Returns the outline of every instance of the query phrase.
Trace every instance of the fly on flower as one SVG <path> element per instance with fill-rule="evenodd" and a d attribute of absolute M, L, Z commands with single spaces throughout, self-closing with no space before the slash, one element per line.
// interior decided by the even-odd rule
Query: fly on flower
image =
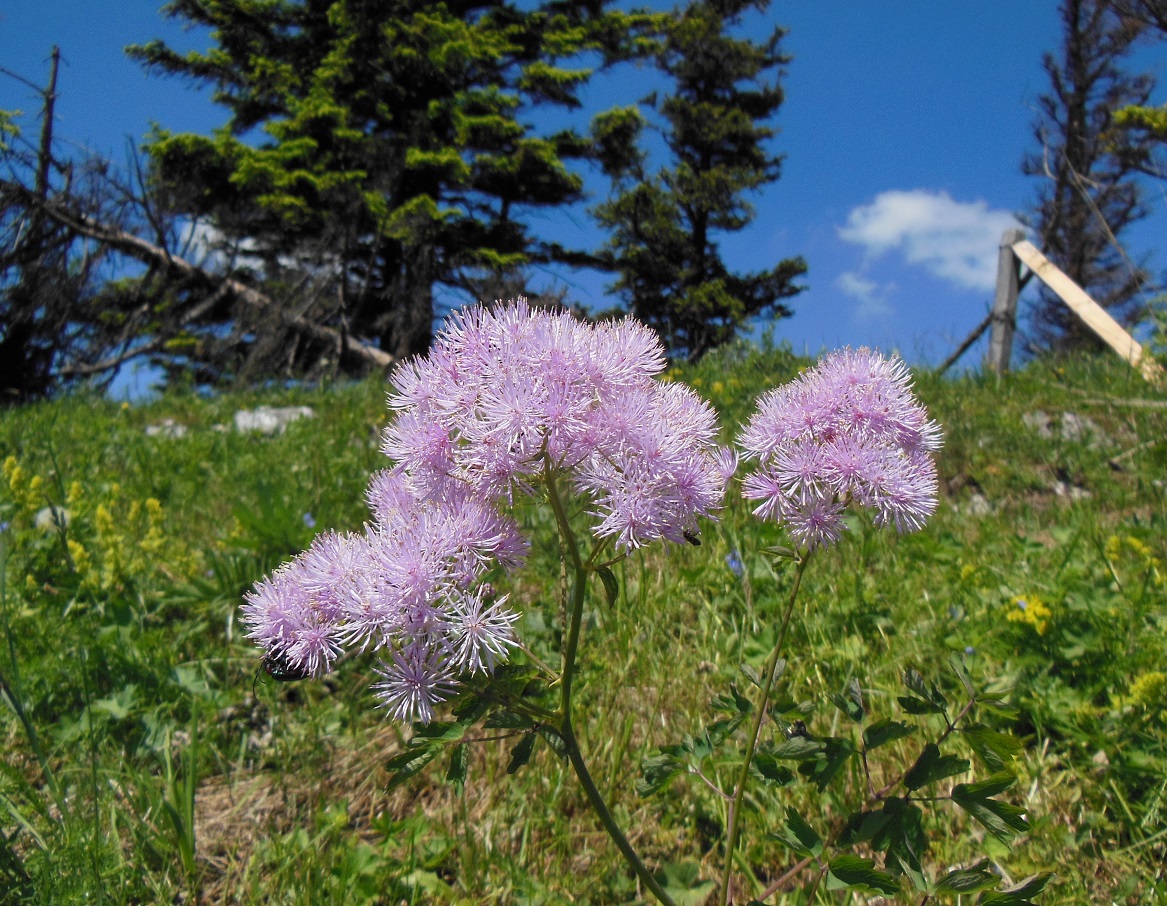
<path fill-rule="evenodd" d="M 273 652 L 269 651 L 262 656 L 261 665 L 265 673 L 273 679 L 279 682 L 286 682 L 307 679 L 312 673 L 306 666 L 293 663 L 283 652 Z"/>
<path fill-rule="evenodd" d="M 262 657 L 260 666 L 257 670 L 253 679 L 252 696 L 255 697 L 255 688 L 260 676 L 261 671 L 278 682 L 288 682 L 306 679 L 311 675 L 311 671 L 305 666 L 292 663 L 284 652 L 266 651 Z"/>

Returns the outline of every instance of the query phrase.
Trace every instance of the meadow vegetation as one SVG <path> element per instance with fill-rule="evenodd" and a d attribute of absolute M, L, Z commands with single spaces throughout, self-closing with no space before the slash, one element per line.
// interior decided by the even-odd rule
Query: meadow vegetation
<path fill-rule="evenodd" d="M 386 418 L 383 383 L 371 382 L 202 396 L 177 392 L 138 406 L 78 395 L 0 413 L 0 903 L 613 904 L 634 902 L 643 893 L 590 810 L 568 767 L 543 743 L 518 764 L 515 730 L 481 730 L 461 752 L 466 773 L 443 757 L 395 788 L 386 769 L 409 735 L 373 707 L 371 658 L 346 657 L 326 679 L 279 683 L 268 677 L 238 621 L 243 592 L 326 528 L 358 530 L 368 517 L 363 497 Z M 1167 903 L 1167 398 L 1119 361 L 1039 360 L 1008 376 L 916 377 L 917 394 L 944 429 L 940 509 L 921 533 L 897 536 L 858 524 L 807 573 L 784 653 L 790 663 L 778 693 L 811 735 L 847 733 L 846 716 L 828 698 L 858 680 L 871 717 L 927 722 L 902 710 L 903 675 L 910 666 L 956 702 L 962 685 L 948 663 L 957 654 L 978 686 L 1000 697 L 979 719 L 1022 740 L 1009 767 L 1020 779 L 1004 797 L 1028 813 L 1027 831 L 1005 846 L 947 804 L 925 868 L 938 875 L 989 854 L 992 869 L 1010 881 L 1053 870 L 1042 903 Z M 739 663 L 760 667 L 776 635 L 792 571 L 766 553 L 783 538 L 732 495 L 720 521 L 704 525 L 700 547 L 649 547 L 618 565 L 616 599 L 591 591 L 577 681 L 577 733 L 598 783 L 644 860 L 671 880 L 717 876 L 725 806 L 697 777 L 681 777 L 648 797 L 636 785 L 659 747 L 699 733 L 714 701 L 742 678 Z M 782 349 L 735 344 L 669 372 L 715 404 L 730 440 L 761 392 L 793 377 L 809 363 Z M 519 635 L 537 657 L 555 663 L 563 569 L 549 510 L 529 505 L 519 519 L 535 539 L 527 568 L 500 581 L 524 611 Z M 756 828 L 776 827 L 790 805 L 826 828 L 846 817 L 868 778 L 848 767 L 818 795 L 800 785 L 760 788 L 748 804 Z M 800 859 L 758 832 L 740 846 L 741 903 L 759 894 Z M 315 413 L 274 438 L 231 430 L 233 412 L 260 404 L 313 406 Z M 869 767 L 875 782 L 915 759 L 920 736 L 890 741 Z M 797 871 L 766 902 L 802 904 L 808 895 Z M 815 903 L 881 901 L 820 887 Z M 167 418 L 188 428 L 181 438 L 144 431 Z M 734 766 L 711 765 L 723 780 Z"/>

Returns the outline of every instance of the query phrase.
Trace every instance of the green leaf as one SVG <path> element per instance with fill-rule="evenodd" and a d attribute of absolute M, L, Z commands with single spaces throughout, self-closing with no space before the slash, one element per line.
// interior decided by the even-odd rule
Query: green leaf
<path fill-rule="evenodd" d="M 1028 826 L 1024 818 L 1025 809 L 990 798 L 1013 784 L 1015 778 L 1007 774 L 997 774 L 985 781 L 974 784 L 958 784 L 953 788 L 952 799 L 980 823 L 995 837 L 1003 843 L 1008 843 L 1012 837 L 1027 830 Z"/>
<path fill-rule="evenodd" d="M 643 761 L 641 778 L 637 781 L 636 788 L 638 795 L 645 797 L 655 794 L 666 787 L 684 768 L 684 762 L 671 754 L 663 752 L 647 758 Z"/>
<path fill-rule="evenodd" d="M 816 784 L 820 790 L 824 789 L 845 763 L 856 751 L 854 744 L 849 738 L 830 737 L 822 740 L 823 752 L 820 757 L 812 761 L 803 761 L 799 766 L 798 771 Z"/>
<path fill-rule="evenodd" d="M 801 718 L 813 713 L 817 704 L 812 700 L 797 702 L 788 693 L 777 693 L 767 710 L 776 723 L 783 723 L 783 719 L 796 714 Z"/>
<path fill-rule="evenodd" d="M 1011 887 L 982 894 L 978 902 L 978 906 L 1031 906 L 1033 899 L 1043 891 L 1053 874 L 1047 872 L 1032 876 Z"/>
<path fill-rule="evenodd" d="M 927 851 L 928 840 L 923 828 L 923 814 L 920 808 L 906 798 L 892 798 L 885 801 L 884 808 L 890 819 L 887 825 L 870 843 L 874 850 L 886 849 L 888 860 L 893 860 L 908 877 L 916 890 L 926 893 L 930 888 L 930 882 L 921 865 L 920 854 Z"/>
<path fill-rule="evenodd" d="M 729 695 L 719 695 L 713 698 L 711 705 L 715 710 L 736 715 L 746 715 L 752 711 L 753 704 L 739 692 L 735 684 L 731 683 Z"/>
<path fill-rule="evenodd" d="M 930 880 L 924 872 L 918 857 L 915 852 L 902 846 L 898 846 L 890 853 L 903 872 L 910 880 L 914 888 L 918 891 L 926 893 L 930 887 Z"/>
<path fill-rule="evenodd" d="M 936 705 L 929 701 L 911 696 L 898 696 L 897 700 L 901 707 L 910 714 L 918 715 L 944 713 L 944 708 Z"/>
<path fill-rule="evenodd" d="M 743 722 L 745 715 L 741 714 L 728 719 L 716 721 L 704 730 L 704 734 L 710 748 L 709 755 L 724 742 Z"/>
<path fill-rule="evenodd" d="M 1000 877 L 990 870 L 988 860 L 983 860 L 970 867 L 951 871 L 937 882 L 934 889 L 935 893 L 945 893 L 966 894 L 994 887 L 1000 882 Z"/>
<path fill-rule="evenodd" d="M 936 743 L 928 742 L 917 760 L 905 775 L 904 782 L 907 788 L 912 791 L 950 776 L 967 772 L 971 766 L 968 760 L 952 755 L 942 755 Z"/>
<path fill-rule="evenodd" d="M 477 722 L 490 708 L 492 703 L 478 694 L 470 693 L 463 697 L 453 709 L 453 714 L 458 721 L 468 727 Z"/>
<path fill-rule="evenodd" d="M 769 834 L 769 837 L 778 841 L 800 856 L 817 858 L 823 852 L 823 841 L 819 835 L 793 807 L 787 807 L 786 812 L 786 823 L 779 829 Z"/>
<path fill-rule="evenodd" d="M 458 795 L 461 795 L 464 789 L 467 775 L 468 757 L 468 747 L 464 744 L 460 744 L 453 747 L 450 756 L 449 766 L 445 778 L 447 782 L 453 784 Z"/>
<path fill-rule="evenodd" d="M 977 797 L 988 797 L 997 795 L 1013 786 L 1017 778 L 1009 772 L 999 772 L 984 780 L 972 783 L 959 785 L 965 794 Z"/>
<path fill-rule="evenodd" d="M 884 831 L 892 817 L 883 807 L 876 811 L 859 811 L 849 816 L 837 840 L 837 845 L 841 847 L 848 847 L 871 840 Z"/>
<path fill-rule="evenodd" d="M 507 664 L 496 667 L 493 675 L 490 679 L 490 687 L 496 698 L 504 698 L 510 696 L 517 698 L 522 696 L 530 681 L 538 677 L 538 670 L 534 666 L 523 664 Z"/>
<path fill-rule="evenodd" d="M 831 860 L 826 881 L 827 890 L 837 890 L 855 887 L 863 890 L 890 895 L 896 894 L 899 890 L 899 886 L 894 877 L 889 874 L 876 870 L 874 861 L 851 854 L 840 854 Z"/>
<path fill-rule="evenodd" d="M 501 710 L 492 713 L 483 726 L 489 729 L 529 729 L 534 727 L 534 722 L 530 717 L 505 710 Z"/>
<path fill-rule="evenodd" d="M 597 569 L 596 571 L 602 582 L 605 590 L 608 605 L 610 607 L 614 606 L 619 596 L 619 584 L 617 579 L 611 569 L 605 566 Z"/>
<path fill-rule="evenodd" d="M 772 757 L 782 760 L 806 761 L 820 757 L 824 750 L 824 743 L 818 740 L 800 736 L 795 736 L 777 745 L 771 752 Z"/>
<path fill-rule="evenodd" d="M 970 699 L 975 699 L 976 695 L 976 691 L 970 675 L 965 665 L 962 657 L 958 653 L 953 653 L 949 658 L 950 665 L 953 669 L 966 691 Z"/>
<path fill-rule="evenodd" d="M 857 680 L 851 679 L 843 694 L 836 693 L 830 694 L 830 699 L 848 718 L 857 723 L 864 721 L 866 712 L 863 704 L 861 688 Z"/>
<path fill-rule="evenodd" d="M 681 863 L 665 863 L 653 876 L 677 906 L 702 906 L 715 886 L 715 882 L 707 880 L 701 881 L 699 875 L 699 866 L 689 862 Z"/>
<path fill-rule="evenodd" d="M 545 724 L 540 724 L 537 728 L 537 732 L 546 742 L 555 755 L 562 759 L 567 757 L 567 746 L 566 742 L 560 733 L 554 728 Z"/>
<path fill-rule="evenodd" d="M 413 730 L 413 740 L 430 740 L 436 742 L 454 742 L 462 739 L 468 729 L 468 725 L 460 721 L 455 722 L 433 722 L 429 724 L 415 724 Z"/>
<path fill-rule="evenodd" d="M 440 750 L 440 746 L 432 745 L 417 747 L 412 747 L 392 758 L 386 763 L 386 770 L 391 774 L 388 784 L 390 790 L 394 789 L 419 772 L 434 759 Z"/>
<path fill-rule="evenodd" d="M 511 758 L 507 768 L 508 775 L 515 773 L 529 762 L 537 737 L 535 733 L 527 733 L 522 736 L 511 752 Z"/>
<path fill-rule="evenodd" d="M 1024 743 L 1016 737 L 996 731 L 982 724 L 977 724 L 962 730 L 963 735 L 978 758 L 990 771 L 999 772 L 1007 769 L 1024 748 Z"/>
<path fill-rule="evenodd" d="M 787 786 L 794 782 L 796 778 L 794 772 L 784 766 L 780 765 L 771 753 L 759 751 L 755 755 L 752 765 L 766 786 Z"/>
<path fill-rule="evenodd" d="M 863 739 L 865 749 L 869 751 L 888 743 L 908 736 L 915 732 L 915 727 L 904 723 L 887 719 L 882 719 L 870 725 L 864 730 Z"/>
<path fill-rule="evenodd" d="M 946 709 L 948 704 L 947 700 L 934 684 L 927 680 L 915 668 L 909 667 L 904 670 L 903 679 L 904 685 L 916 696 L 932 703 L 937 708 L 942 711 Z"/>

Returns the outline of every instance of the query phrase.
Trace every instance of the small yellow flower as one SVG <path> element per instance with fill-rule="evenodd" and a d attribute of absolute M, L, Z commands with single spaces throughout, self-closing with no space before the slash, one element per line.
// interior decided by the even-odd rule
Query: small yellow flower
<path fill-rule="evenodd" d="M 67 540 L 67 545 L 74 567 L 79 575 L 84 577 L 91 571 L 92 565 L 91 559 L 88 552 L 83 545 L 71 538 Z"/>
<path fill-rule="evenodd" d="M 94 519 L 95 527 L 99 536 L 112 534 L 115 526 L 113 516 L 104 503 L 98 505 L 94 514 Z"/>
<path fill-rule="evenodd" d="M 1167 674 L 1157 671 L 1150 671 L 1141 674 L 1132 682 L 1127 699 L 1128 703 L 1137 707 L 1160 708 L 1167 703 Z"/>
<path fill-rule="evenodd" d="M 1014 597 L 1007 615 L 1007 621 L 1028 624 L 1040 635 L 1044 634 L 1048 627 L 1049 618 L 1052 616 L 1052 612 L 1038 597 L 1031 595 Z"/>

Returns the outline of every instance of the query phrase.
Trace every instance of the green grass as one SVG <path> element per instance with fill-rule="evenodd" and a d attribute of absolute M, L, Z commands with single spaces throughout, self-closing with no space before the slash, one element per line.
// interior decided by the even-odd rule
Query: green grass
<path fill-rule="evenodd" d="M 325 681 L 278 684 L 266 678 L 238 623 L 237 604 L 250 583 L 311 540 L 311 528 L 360 528 L 367 476 L 381 464 L 377 432 L 385 421 L 383 385 L 373 382 L 314 390 L 165 398 L 137 408 L 81 396 L 0 413 L 0 460 L 14 458 L 0 483 L 1 569 L 0 903 L 330 903 L 627 903 L 638 896 L 633 877 L 589 810 L 569 768 L 541 745 L 525 770 L 506 775 L 515 736 L 478 729 L 464 793 L 444 782 L 445 760 L 391 791 L 385 767 L 405 738 L 372 707 L 370 660 L 352 657 Z M 976 682 L 1000 690 L 1011 704 L 992 720 L 1025 740 L 1009 800 L 1029 809 L 1030 831 L 1007 848 L 955 810 L 939 812 L 928 867 L 935 875 L 988 851 L 998 869 L 1016 881 L 1042 869 L 1056 872 L 1042 903 L 1167 902 L 1167 586 L 1167 396 L 1110 359 L 1035 363 L 1007 377 L 917 378 L 918 393 L 945 430 L 941 508 L 925 532 L 900 538 L 858 529 L 811 565 L 787 645 L 782 693 L 805 705 L 811 733 L 843 732 L 842 716 L 825 698 L 857 678 L 872 716 L 902 718 L 900 675 L 913 664 L 955 699 L 960 686 L 945 661 L 962 652 Z M 712 700 L 742 680 L 739 663 L 760 667 L 774 639 L 790 575 L 764 553 L 781 538 L 733 502 L 696 548 L 652 548 L 619 565 L 620 595 L 609 607 L 597 591 L 586 617 L 577 700 L 580 742 L 616 816 L 650 866 L 690 861 L 714 879 L 726 820 L 723 802 L 695 777 L 683 777 L 652 798 L 634 793 L 644 759 L 709 723 Z M 865 778 L 847 769 L 820 796 L 801 786 L 758 791 L 751 802 L 742 863 L 763 887 L 798 860 L 763 836 L 791 804 L 824 828 L 845 817 Z M 785 353 L 742 346 L 675 373 L 718 406 L 730 437 L 758 393 L 794 375 L 806 364 Z M 561 574 L 548 513 L 528 505 L 520 517 L 536 538 L 529 567 L 505 581 L 524 609 L 523 638 L 540 658 L 556 663 Z M 318 414 L 272 439 L 222 430 L 237 409 L 260 404 L 309 404 Z M 876 778 L 910 764 L 922 743 L 911 737 L 886 747 Z M 66 531 L 35 529 L 32 516 L 51 502 L 70 510 Z M 185 438 L 146 437 L 144 428 L 168 417 L 189 427 Z M 1082 436 L 1060 431 L 1065 411 L 1090 418 Z M 1053 417 L 1049 438 L 1023 419 L 1040 410 Z M 806 902 L 797 882 L 768 902 Z M 732 765 L 713 762 L 711 780 L 729 786 Z M 814 902 L 845 902 L 845 895 L 819 889 Z M 732 551 L 746 564 L 740 579 L 726 564 Z"/>

